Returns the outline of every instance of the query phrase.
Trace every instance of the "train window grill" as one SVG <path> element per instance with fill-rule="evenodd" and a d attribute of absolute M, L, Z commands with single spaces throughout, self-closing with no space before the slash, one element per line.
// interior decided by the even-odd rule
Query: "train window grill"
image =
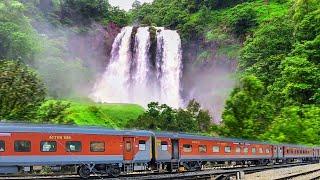
<path fill-rule="evenodd" d="M 230 146 L 226 146 L 225 145 L 224 150 L 226 153 L 230 153 L 231 151 L 231 147 Z"/>
<path fill-rule="evenodd" d="M 41 152 L 56 152 L 57 148 L 57 143 L 54 141 L 41 141 L 40 144 L 40 148 Z"/>
<path fill-rule="evenodd" d="M 31 142 L 29 141 L 21 140 L 17 140 L 19 141 L 15 141 L 14 144 L 14 148 L 15 152 L 30 152 L 31 150 Z"/>
<path fill-rule="evenodd" d="M 268 155 L 270 152 L 271 151 L 267 148 L 266 147 L 265 151 Z"/>
<path fill-rule="evenodd" d="M 218 146 L 213 146 L 212 151 L 216 153 L 220 152 L 220 147 Z"/>
<path fill-rule="evenodd" d="M 143 140 L 139 140 L 139 150 L 141 151 L 145 151 L 146 149 L 146 142 Z"/>
<path fill-rule="evenodd" d="M 93 152 L 105 152 L 105 144 L 104 142 L 100 142 L 96 141 L 94 142 L 90 142 L 90 151 Z"/>
<path fill-rule="evenodd" d="M 5 142 L 4 141 L 0 141 L 0 152 L 4 152 L 5 150 Z"/>
<path fill-rule="evenodd" d="M 262 154 L 263 152 L 263 148 L 259 148 L 259 153 Z"/>
<path fill-rule="evenodd" d="M 183 147 L 183 151 L 186 152 L 192 152 L 192 145 L 188 144 L 184 144 Z"/>
<path fill-rule="evenodd" d="M 206 153 L 207 151 L 207 146 L 205 145 L 199 145 L 198 149 L 200 153 Z"/>
<path fill-rule="evenodd" d="M 245 147 L 243 151 L 244 151 L 245 154 L 247 154 L 249 150 L 248 151 L 248 147 Z"/>
<path fill-rule="evenodd" d="M 162 141 L 161 144 L 161 150 L 163 151 L 167 151 L 168 149 L 168 143 L 166 141 Z"/>
<path fill-rule="evenodd" d="M 82 145 L 80 141 L 67 141 L 66 144 L 66 148 L 67 152 L 80 152 L 82 149 Z"/>
<path fill-rule="evenodd" d="M 131 141 L 126 141 L 125 144 L 125 148 L 127 152 L 130 152 L 132 148 Z"/>
<path fill-rule="evenodd" d="M 256 148 L 252 148 L 251 150 L 252 154 L 256 154 Z"/>
<path fill-rule="evenodd" d="M 240 147 L 236 147 L 236 153 L 240 153 L 241 152 L 241 148 Z"/>

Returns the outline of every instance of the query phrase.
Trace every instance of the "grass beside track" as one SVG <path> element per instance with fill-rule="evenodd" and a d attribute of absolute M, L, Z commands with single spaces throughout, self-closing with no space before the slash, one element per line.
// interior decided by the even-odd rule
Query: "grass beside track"
<path fill-rule="evenodd" d="M 70 107 L 66 109 L 65 116 L 66 121 L 79 125 L 87 125 L 102 126 L 110 128 L 121 128 L 126 127 L 127 123 L 131 120 L 135 119 L 145 111 L 144 107 L 134 104 L 117 104 L 109 103 L 111 104 L 103 103 L 96 103 L 88 101 L 77 101 L 63 100 L 64 103 L 69 103 Z"/>

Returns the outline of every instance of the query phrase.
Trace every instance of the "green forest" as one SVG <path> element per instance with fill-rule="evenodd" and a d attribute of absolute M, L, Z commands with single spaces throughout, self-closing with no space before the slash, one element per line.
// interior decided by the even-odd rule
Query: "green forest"
<path fill-rule="evenodd" d="M 287 143 L 295 143 L 311 145 L 320 145 L 320 0 L 155 0 L 151 3 L 134 2 L 131 10 L 127 11 L 111 6 L 107 0 L 2 0 L 0 4 L 0 120 L 7 122 L 21 122 L 96 125 L 114 128 L 133 128 L 183 132 L 201 133 L 219 136 Z M 182 38 L 183 62 L 188 68 L 201 70 L 214 59 L 226 57 L 228 63 L 235 65 L 234 75 L 236 80 L 235 86 L 226 100 L 220 124 L 211 123 L 212 114 L 201 106 L 196 100 L 191 100 L 185 108 L 176 109 L 157 102 L 151 102 L 146 109 L 136 104 L 106 104 L 92 102 L 87 96 L 94 84 L 96 76 L 104 70 L 113 39 L 122 27 L 127 25 L 156 26 L 177 30 Z M 101 34 L 108 34 L 101 38 Z"/>

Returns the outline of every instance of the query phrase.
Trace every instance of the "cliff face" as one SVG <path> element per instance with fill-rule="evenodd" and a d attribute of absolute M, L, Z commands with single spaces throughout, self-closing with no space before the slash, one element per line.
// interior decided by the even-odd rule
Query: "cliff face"
<path fill-rule="evenodd" d="M 120 32 L 121 28 L 111 21 L 106 27 L 99 24 L 93 24 L 88 32 L 71 35 L 68 40 L 68 47 L 74 56 L 84 60 L 85 64 L 93 69 L 98 73 L 102 73 L 107 65 L 109 60 L 113 42 L 118 33 Z"/>
<path fill-rule="evenodd" d="M 217 123 L 221 122 L 221 117 L 225 102 L 225 101 L 235 84 L 234 75 L 237 66 L 238 58 L 236 57 L 231 57 L 220 51 L 237 42 L 232 42 L 208 41 L 203 37 L 188 42 L 184 42 L 183 49 L 183 60 L 184 66 L 182 80 L 183 98 L 187 104 L 187 101 L 195 98 L 204 108 L 208 109 L 213 117 L 213 121 Z"/>

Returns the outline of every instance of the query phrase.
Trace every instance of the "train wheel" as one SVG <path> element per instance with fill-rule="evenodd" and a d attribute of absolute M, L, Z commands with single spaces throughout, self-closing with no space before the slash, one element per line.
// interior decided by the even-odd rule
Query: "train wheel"
<path fill-rule="evenodd" d="M 119 176 L 121 172 L 122 171 L 118 168 L 112 167 L 110 170 L 109 174 L 113 177 L 119 177 Z"/>
<path fill-rule="evenodd" d="M 83 165 L 79 168 L 78 172 L 79 176 L 84 179 L 86 179 L 90 177 L 90 175 L 91 171 L 90 171 L 89 167 L 85 166 L 87 165 Z"/>

